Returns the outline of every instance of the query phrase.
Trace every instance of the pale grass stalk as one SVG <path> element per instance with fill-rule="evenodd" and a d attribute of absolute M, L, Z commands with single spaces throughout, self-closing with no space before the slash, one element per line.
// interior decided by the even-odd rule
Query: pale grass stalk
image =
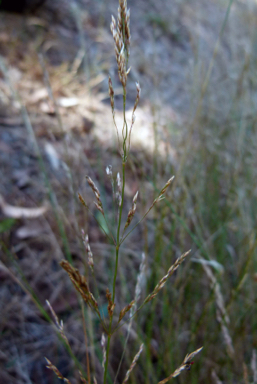
<path fill-rule="evenodd" d="M 103 332 L 102 335 L 101 340 L 101 344 L 103 355 L 102 365 L 103 369 L 105 367 L 106 357 L 106 338 Z"/>
<path fill-rule="evenodd" d="M 256 354 L 256 350 L 253 350 L 252 355 L 251 363 L 251 367 L 253 374 L 253 384 L 257 384 L 257 369 Z"/>
<path fill-rule="evenodd" d="M 217 309 L 217 314 L 216 314 L 218 322 L 220 323 L 223 337 L 224 342 L 226 346 L 227 352 L 231 359 L 233 359 L 235 354 L 235 352 L 230 334 L 229 333 L 228 327 L 226 325 L 218 310 Z"/>
<path fill-rule="evenodd" d="M 223 384 L 222 382 L 218 377 L 214 369 L 213 371 L 212 369 L 211 376 L 213 380 L 214 384 Z"/>
<path fill-rule="evenodd" d="M 232 341 L 229 331 L 228 326 L 230 322 L 230 320 L 225 307 L 224 300 L 222 295 L 220 286 L 210 267 L 205 263 L 202 264 L 202 265 L 211 283 L 211 287 L 214 291 L 215 301 L 217 309 L 216 314 L 217 319 L 221 326 L 221 330 L 223 335 L 223 337 L 227 350 L 228 355 L 232 358 L 234 357 L 235 352 Z"/>

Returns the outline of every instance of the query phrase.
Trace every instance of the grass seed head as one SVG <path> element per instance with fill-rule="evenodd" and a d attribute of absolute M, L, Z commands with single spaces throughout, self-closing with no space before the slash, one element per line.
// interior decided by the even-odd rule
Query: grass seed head
<path fill-rule="evenodd" d="M 125 232 L 126 229 L 130 224 L 135 214 L 136 208 L 137 199 L 138 195 L 138 191 L 137 191 L 133 199 L 132 208 L 129 210 L 127 219 L 124 229 Z"/>
<path fill-rule="evenodd" d="M 89 239 L 88 235 L 86 235 L 84 234 L 84 230 L 82 230 L 82 236 L 83 242 L 85 246 L 86 251 L 88 256 L 88 264 L 92 270 L 94 267 L 94 265 L 93 254 L 91 250 L 90 244 L 89 243 Z"/>
<path fill-rule="evenodd" d="M 141 344 L 140 348 L 138 352 L 135 356 L 130 367 L 129 368 L 126 374 L 125 379 L 124 379 L 122 384 L 123 384 L 127 383 L 131 373 L 135 366 L 143 350 L 144 346 L 144 344 Z"/>
<path fill-rule="evenodd" d="M 149 302 L 150 301 L 155 298 L 155 297 L 164 286 L 169 278 L 176 270 L 184 260 L 191 251 L 191 249 L 180 256 L 176 261 L 169 269 L 167 273 L 159 282 L 154 289 L 152 293 L 148 295 L 144 302 L 145 303 Z"/>
<path fill-rule="evenodd" d="M 109 82 L 108 80 L 109 90 L 110 100 L 111 104 L 112 112 L 114 111 L 114 91 L 111 78 L 109 75 Z"/>
<path fill-rule="evenodd" d="M 63 376 L 57 368 L 57 367 L 52 364 L 47 358 L 45 358 L 47 362 L 47 363 L 46 367 L 54 372 L 58 378 L 69 384 L 71 384 L 71 383 L 68 379 Z"/>
<path fill-rule="evenodd" d="M 68 340 L 64 332 L 63 320 L 59 321 L 58 317 L 55 312 L 50 303 L 47 299 L 46 301 L 46 305 L 47 304 L 50 310 L 54 320 L 56 326 L 61 336 L 68 346 L 69 344 Z"/>
<path fill-rule="evenodd" d="M 115 306 L 115 304 L 112 300 L 112 295 L 108 288 L 106 290 L 106 295 L 108 302 L 108 311 L 110 318 L 112 318 Z"/>
<path fill-rule="evenodd" d="M 163 380 L 158 383 L 159 384 L 165 384 L 171 379 L 178 376 L 184 369 L 190 370 L 191 366 L 194 363 L 190 361 L 192 360 L 192 358 L 197 354 L 204 348 L 202 347 L 198 349 L 190 354 L 187 354 L 182 364 L 169 376 Z"/>
<path fill-rule="evenodd" d="M 64 260 L 63 259 L 60 263 L 61 267 L 67 272 L 75 288 L 80 294 L 83 299 L 90 307 L 96 311 L 99 317 L 100 317 L 99 309 L 98 308 L 98 304 L 92 293 L 90 292 L 88 284 L 85 277 L 80 274 L 78 270 L 73 267 L 68 261 Z"/>
<path fill-rule="evenodd" d="M 130 311 L 133 306 L 134 306 L 135 302 L 135 300 L 132 300 L 129 304 L 122 309 L 119 316 L 119 322 L 121 321 L 128 311 Z"/>

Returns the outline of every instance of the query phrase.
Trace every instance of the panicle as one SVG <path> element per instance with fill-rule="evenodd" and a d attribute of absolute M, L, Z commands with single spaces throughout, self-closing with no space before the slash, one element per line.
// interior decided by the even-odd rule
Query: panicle
<path fill-rule="evenodd" d="M 123 42 L 126 48 L 127 54 L 128 58 L 129 56 L 130 41 L 131 39 L 130 28 L 129 23 L 130 25 L 130 10 L 127 9 L 127 0 L 121 0 L 119 1 L 118 14 L 118 29 L 120 32 L 123 38 Z"/>

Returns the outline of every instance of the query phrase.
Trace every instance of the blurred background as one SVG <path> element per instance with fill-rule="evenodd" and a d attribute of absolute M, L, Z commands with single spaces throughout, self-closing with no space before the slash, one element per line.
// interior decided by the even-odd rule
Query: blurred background
<path fill-rule="evenodd" d="M 191 253 L 156 298 L 135 317 L 116 382 L 122 382 L 134 356 L 143 341 L 145 348 L 129 380 L 134 383 L 156 383 L 168 376 L 181 364 L 186 354 L 203 346 L 190 371 L 185 371 L 172 381 L 179 383 L 257 383 L 257 299 L 256 295 L 257 273 L 256 245 L 257 207 L 257 79 L 257 4 L 255 0 L 158 0 L 128 0 L 131 16 L 131 37 L 130 71 L 127 88 L 127 115 L 130 122 L 136 94 L 135 82 L 139 81 L 142 91 L 133 129 L 125 192 L 124 224 L 134 196 L 139 189 L 137 209 L 133 223 L 140 219 L 169 178 L 175 174 L 175 180 L 167 193 L 166 199 L 156 205 L 149 215 L 125 241 L 121 253 L 117 286 L 117 308 L 121 309 L 133 299 L 142 253 L 146 254 L 146 270 L 142 285 L 141 300 L 151 291 L 178 257 L 190 248 Z M 58 264 L 63 258 L 67 258 L 88 277 L 91 289 L 98 298 L 101 311 L 107 315 L 106 290 L 112 284 L 115 248 L 108 240 L 93 217 L 80 203 L 77 196 L 78 191 L 88 204 L 105 231 L 109 231 L 93 204 L 94 195 L 84 180 L 88 174 L 100 190 L 105 211 L 112 228 L 118 207 L 113 198 L 112 181 L 104 169 L 111 164 L 113 179 L 122 170 L 108 92 L 108 79 L 110 74 L 114 87 L 117 125 L 122 128 L 122 88 L 118 79 L 113 40 L 110 30 L 111 15 L 117 16 L 118 0 L 28 1 L 15 2 L 2 0 L 0 4 L 0 196 L 0 382 L 7 384 L 50 384 L 60 382 L 53 372 L 46 369 L 45 356 L 73 383 L 80 383 L 76 360 L 71 357 L 59 337 L 45 300 L 49 300 L 58 317 L 63 320 L 65 332 L 74 354 L 86 371 L 86 354 L 89 353 L 91 377 L 102 383 L 101 325 L 88 309 L 83 308 L 68 277 Z M 116 334 L 112 344 L 109 382 L 113 382 L 123 351 L 128 329 L 127 323 Z M 95 280 L 90 274 L 80 229 L 88 233 L 95 264 Z"/>

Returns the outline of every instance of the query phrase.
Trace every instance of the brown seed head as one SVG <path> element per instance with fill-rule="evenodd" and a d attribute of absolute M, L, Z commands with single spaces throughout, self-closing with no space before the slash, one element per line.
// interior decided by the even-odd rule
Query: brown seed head
<path fill-rule="evenodd" d="M 106 291 L 106 295 L 108 302 L 108 311 L 110 318 L 112 318 L 114 309 L 115 308 L 115 304 L 112 300 L 112 296 L 111 293 L 107 287 Z"/>
<path fill-rule="evenodd" d="M 71 384 L 71 383 L 67 378 L 63 377 L 63 376 L 57 368 L 57 367 L 52 364 L 47 358 L 45 358 L 47 362 L 48 366 L 47 364 L 46 367 L 54 372 L 58 378 L 69 384 Z"/>
<path fill-rule="evenodd" d="M 96 311 L 99 317 L 100 317 L 99 309 L 98 308 L 98 304 L 92 293 L 90 292 L 88 284 L 85 277 L 80 274 L 78 270 L 73 267 L 68 261 L 64 260 L 63 259 L 60 263 L 61 267 L 67 272 L 73 284 L 76 289 L 80 294 L 83 299 L 90 307 Z"/>
<path fill-rule="evenodd" d="M 126 306 L 121 310 L 119 317 L 119 322 L 120 322 L 128 311 L 132 308 L 135 303 L 135 300 L 132 301 Z"/>

